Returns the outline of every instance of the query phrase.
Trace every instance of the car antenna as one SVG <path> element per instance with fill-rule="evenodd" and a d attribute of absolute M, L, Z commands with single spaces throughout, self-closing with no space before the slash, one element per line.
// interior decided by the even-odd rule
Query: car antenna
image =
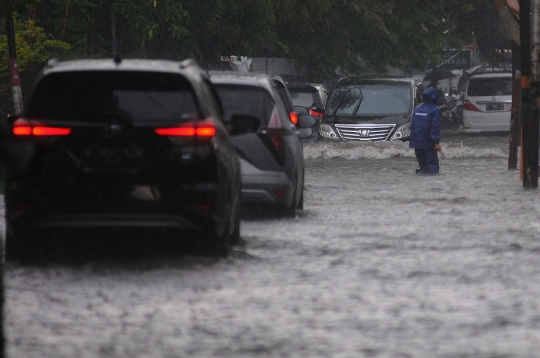
<path fill-rule="evenodd" d="M 116 53 L 113 59 L 114 63 L 117 65 L 119 65 L 120 64 L 122 60 L 120 56 L 117 54 Z"/>

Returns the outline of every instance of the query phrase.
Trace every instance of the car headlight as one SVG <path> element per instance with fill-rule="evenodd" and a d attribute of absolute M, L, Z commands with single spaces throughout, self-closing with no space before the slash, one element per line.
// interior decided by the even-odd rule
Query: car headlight
<path fill-rule="evenodd" d="M 399 127 L 394 134 L 391 139 L 392 140 L 402 140 L 405 138 L 411 137 L 410 136 L 410 129 L 411 123 L 409 122 Z"/>
<path fill-rule="evenodd" d="M 321 124 L 319 128 L 319 133 L 321 136 L 326 138 L 337 139 L 338 137 L 337 135 L 332 128 L 332 127 L 326 124 Z"/>

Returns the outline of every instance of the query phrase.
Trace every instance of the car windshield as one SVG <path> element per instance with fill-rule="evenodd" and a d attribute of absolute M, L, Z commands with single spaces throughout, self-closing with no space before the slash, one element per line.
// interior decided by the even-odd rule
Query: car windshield
<path fill-rule="evenodd" d="M 245 114 L 257 117 L 262 121 L 265 126 L 268 125 L 274 110 L 275 104 L 268 92 L 264 89 L 259 87 L 242 85 L 228 85 L 218 84 L 216 86 L 224 111 L 226 121 L 230 120 L 231 115 L 236 114 Z"/>
<path fill-rule="evenodd" d="M 289 92 L 293 103 L 296 106 L 311 107 L 315 103 L 321 102 L 317 90 L 314 88 L 309 87 L 303 88 L 296 88 L 292 87 L 294 88 L 289 88 Z"/>
<path fill-rule="evenodd" d="M 409 113 L 411 106 L 411 92 L 408 84 L 381 83 L 376 84 L 370 83 L 336 88 L 333 93 L 329 103 L 328 111 L 333 114 L 340 115 L 387 115 Z"/>
<path fill-rule="evenodd" d="M 499 77 L 497 78 L 471 78 L 468 87 L 467 94 L 470 96 L 512 96 L 512 88 L 511 77 Z"/>
<path fill-rule="evenodd" d="M 198 114 L 197 106 L 189 83 L 182 76 L 166 73 L 119 72 L 94 72 L 57 73 L 47 76 L 36 89 L 35 100 L 30 104 L 29 115 L 38 118 L 71 119 L 76 115 L 78 119 L 87 118 L 92 121 L 96 120 L 102 115 L 117 115 L 133 123 L 158 120 L 177 120 L 183 118 L 192 118 Z"/>

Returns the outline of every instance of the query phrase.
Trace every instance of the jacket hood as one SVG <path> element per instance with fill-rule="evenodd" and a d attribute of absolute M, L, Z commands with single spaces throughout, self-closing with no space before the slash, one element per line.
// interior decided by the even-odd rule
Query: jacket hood
<path fill-rule="evenodd" d="M 428 87 L 423 93 L 423 101 L 437 104 L 438 102 L 438 97 L 436 89 L 433 87 Z"/>

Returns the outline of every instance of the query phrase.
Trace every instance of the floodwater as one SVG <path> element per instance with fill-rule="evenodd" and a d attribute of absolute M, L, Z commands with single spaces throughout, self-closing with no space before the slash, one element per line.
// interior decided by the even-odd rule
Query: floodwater
<path fill-rule="evenodd" d="M 5 274 L 5 327 L 8 357 L 359 357 L 526 358 L 540 357 L 540 199 L 538 190 L 524 190 L 517 171 L 507 171 L 508 136 L 467 136 L 457 133 L 443 133 L 440 176 L 415 177 L 416 160 L 406 143 L 371 143 L 309 144 L 305 145 L 306 171 L 305 210 L 292 219 L 250 217 L 243 221 L 242 235 L 246 243 L 228 259 L 182 257 L 175 259 L 150 258 L 132 262 L 91 262 L 81 265 L 7 266 Z"/>

